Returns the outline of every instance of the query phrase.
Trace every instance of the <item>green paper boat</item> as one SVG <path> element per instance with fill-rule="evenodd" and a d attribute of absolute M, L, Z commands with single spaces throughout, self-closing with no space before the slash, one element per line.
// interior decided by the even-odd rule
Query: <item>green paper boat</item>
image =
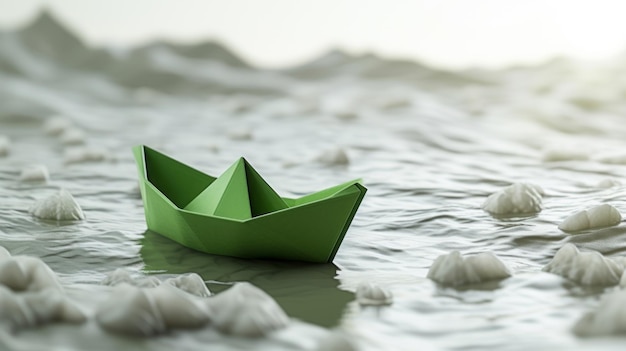
<path fill-rule="evenodd" d="M 332 262 L 367 189 L 356 180 L 341 184 L 297 199 L 281 198 L 265 181 L 244 158 L 240 158 L 218 178 L 207 175 L 146 146 L 137 146 L 132 149 L 138 166 L 141 191 L 148 228 L 183 245 L 206 253 L 246 258 L 279 259 L 324 263 Z"/>

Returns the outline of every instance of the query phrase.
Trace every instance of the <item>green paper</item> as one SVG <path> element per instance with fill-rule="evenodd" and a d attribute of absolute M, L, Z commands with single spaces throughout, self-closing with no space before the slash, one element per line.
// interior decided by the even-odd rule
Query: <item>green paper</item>
<path fill-rule="evenodd" d="M 140 185 L 148 228 L 185 246 L 207 253 L 245 258 L 280 259 L 325 263 L 332 261 L 366 192 L 359 180 L 350 181 L 297 199 L 281 198 L 243 157 L 238 160 L 217 178 L 207 175 L 146 146 L 135 146 L 133 151 L 138 166 Z"/>

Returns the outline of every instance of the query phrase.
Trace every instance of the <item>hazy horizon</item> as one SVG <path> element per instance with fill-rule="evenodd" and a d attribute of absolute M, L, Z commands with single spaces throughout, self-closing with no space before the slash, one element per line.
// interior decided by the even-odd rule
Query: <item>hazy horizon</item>
<path fill-rule="evenodd" d="M 187 1 L 184 10 L 174 2 L 151 3 L 145 0 L 125 4 L 118 0 L 106 2 L 84 2 L 73 0 L 0 0 L 0 27 L 4 29 L 14 28 L 31 21 L 44 7 L 89 44 L 100 46 L 132 46 L 158 39 L 164 39 L 181 42 L 193 42 L 209 39 L 218 41 L 249 62 L 259 67 L 281 67 L 300 64 L 331 50 L 338 49 L 357 54 L 369 52 L 385 57 L 415 60 L 432 66 L 450 69 L 492 68 L 541 63 L 557 57 L 568 57 L 585 60 L 599 60 L 611 58 L 626 50 L 626 42 L 621 34 L 626 31 L 626 23 L 619 19 L 626 3 L 607 0 L 570 3 L 562 0 L 523 2 L 484 0 L 468 2 L 447 0 L 431 3 L 424 1 L 387 3 L 380 1 L 359 2 L 351 0 L 290 3 L 284 0 L 253 2 L 239 0 L 227 2 L 211 1 Z"/>

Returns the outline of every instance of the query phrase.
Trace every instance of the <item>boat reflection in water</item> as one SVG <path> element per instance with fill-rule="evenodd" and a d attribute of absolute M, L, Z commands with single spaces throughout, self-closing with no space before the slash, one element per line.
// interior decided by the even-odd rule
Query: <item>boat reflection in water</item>
<path fill-rule="evenodd" d="M 246 281 L 251 283 L 265 291 L 275 299 L 290 317 L 326 327 L 338 326 L 346 305 L 354 299 L 354 293 L 339 289 L 339 281 L 335 278 L 338 267 L 333 264 L 316 264 L 300 262 L 286 261 L 250 260 L 202 253 L 185 247 L 165 237 L 151 231 L 147 230 L 141 240 L 140 254 L 145 265 L 144 269 L 146 273 L 179 274 L 195 272 L 203 278 L 212 292 L 217 293 L 228 288 L 232 283 Z"/>

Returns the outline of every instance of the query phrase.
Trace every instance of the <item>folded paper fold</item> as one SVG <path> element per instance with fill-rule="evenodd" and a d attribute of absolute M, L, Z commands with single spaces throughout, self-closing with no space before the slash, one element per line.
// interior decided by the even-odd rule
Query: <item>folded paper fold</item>
<path fill-rule="evenodd" d="M 287 204 L 280 197 L 264 180 L 244 158 L 241 158 L 236 162 L 214 181 L 185 207 L 186 210 L 229 218 L 246 219 L 287 208 Z"/>
<path fill-rule="evenodd" d="M 207 253 L 247 258 L 283 259 L 316 262 L 332 262 L 337 251 L 366 192 L 358 179 L 298 198 L 281 198 L 243 157 L 238 160 L 221 175 L 216 178 L 196 170 L 147 146 L 138 146 L 133 149 L 139 172 L 140 185 L 148 228 L 185 246 Z"/>

